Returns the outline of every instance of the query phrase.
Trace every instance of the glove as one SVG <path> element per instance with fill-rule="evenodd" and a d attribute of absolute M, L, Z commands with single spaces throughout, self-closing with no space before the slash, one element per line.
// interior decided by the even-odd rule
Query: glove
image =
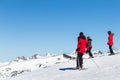
<path fill-rule="evenodd" d="M 77 48 L 76 51 L 79 51 L 81 49 Z"/>

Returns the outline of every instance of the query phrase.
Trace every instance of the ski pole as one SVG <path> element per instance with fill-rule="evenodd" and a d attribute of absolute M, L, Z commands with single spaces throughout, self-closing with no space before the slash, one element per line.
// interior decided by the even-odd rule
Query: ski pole
<path fill-rule="evenodd" d="M 97 67 L 98 68 L 100 69 L 99 65 L 91 58 L 91 59 L 93 62 Z"/>

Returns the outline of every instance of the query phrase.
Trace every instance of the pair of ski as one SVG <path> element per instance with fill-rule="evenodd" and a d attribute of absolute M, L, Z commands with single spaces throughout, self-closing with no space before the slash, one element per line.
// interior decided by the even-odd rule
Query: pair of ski
<path fill-rule="evenodd" d="M 87 70 L 87 68 L 74 68 L 74 70 L 79 70 L 79 71 L 83 70 Z"/>
<path fill-rule="evenodd" d="M 79 70 L 79 71 L 83 70 L 87 70 L 87 68 L 76 68 L 72 67 L 69 67 L 65 68 L 60 68 L 59 70 L 65 71 L 68 70 Z"/>

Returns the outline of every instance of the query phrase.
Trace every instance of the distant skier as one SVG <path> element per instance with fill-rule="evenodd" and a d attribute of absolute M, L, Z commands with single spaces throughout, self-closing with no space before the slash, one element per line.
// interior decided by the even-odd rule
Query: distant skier
<path fill-rule="evenodd" d="M 90 58 L 94 58 L 92 52 L 91 53 L 92 45 L 92 40 L 88 35 L 87 40 L 87 49 L 86 53 L 88 53 L 90 57 Z"/>
<path fill-rule="evenodd" d="M 114 33 L 113 33 L 110 31 L 108 31 L 108 40 L 107 44 L 109 45 L 110 54 L 108 55 L 114 55 L 114 53 L 112 47 L 114 43 L 113 40 Z"/>
<path fill-rule="evenodd" d="M 76 62 L 77 64 L 76 69 L 80 69 L 81 68 L 82 70 L 83 66 L 83 55 L 86 51 L 86 46 L 87 42 L 86 38 L 83 33 L 84 32 L 80 32 L 80 33 L 78 37 L 77 49 L 76 50 L 77 54 L 77 58 Z"/>

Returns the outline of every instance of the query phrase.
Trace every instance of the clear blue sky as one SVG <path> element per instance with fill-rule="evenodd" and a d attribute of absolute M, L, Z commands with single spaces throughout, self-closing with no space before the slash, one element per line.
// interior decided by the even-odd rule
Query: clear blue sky
<path fill-rule="evenodd" d="M 114 42 L 115 42 L 114 46 L 118 48 L 120 47 L 120 0 L 0 0 L 0 61 L 5 61 L 12 60 L 19 56 L 27 56 L 29 57 L 36 53 L 44 55 L 44 54 L 49 53 L 56 54 L 69 53 L 75 50 L 76 49 L 77 39 L 78 34 L 82 31 L 86 36 L 90 36 L 93 40 L 93 49 L 91 50 L 98 50 L 98 49 L 104 52 L 108 51 L 107 40 L 107 31 L 110 30 L 114 32 L 115 33 Z"/>

